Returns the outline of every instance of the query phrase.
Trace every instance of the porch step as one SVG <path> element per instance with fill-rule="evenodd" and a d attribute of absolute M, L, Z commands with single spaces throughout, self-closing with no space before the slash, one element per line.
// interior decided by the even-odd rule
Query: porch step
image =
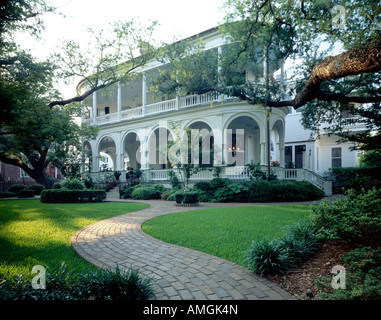
<path fill-rule="evenodd" d="M 119 188 L 117 187 L 107 192 L 106 193 L 106 199 L 109 200 L 117 200 L 115 199 L 119 200 Z"/>

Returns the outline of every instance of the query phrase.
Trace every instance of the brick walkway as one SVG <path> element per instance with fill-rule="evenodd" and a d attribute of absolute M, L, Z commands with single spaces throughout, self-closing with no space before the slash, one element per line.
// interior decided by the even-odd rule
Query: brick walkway
<path fill-rule="evenodd" d="M 183 208 L 174 206 L 173 202 L 153 201 L 133 201 L 135 202 L 148 203 L 151 207 L 145 210 L 134 212 L 100 221 L 82 229 L 75 234 L 71 240 L 72 245 L 78 254 L 91 263 L 102 268 L 113 268 L 117 266 L 127 269 L 131 267 L 138 268 L 143 275 L 152 277 L 157 300 L 173 300 L 177 299 L 188 300 L 194 300 L 247 299 L 251 300 L 262 299 L 294 299 L 291 295 L 267 279 L 257 276 L 251 271 L 231 262 L 197 251 L 165 243 L 144 233 L 141 228 L 142 223 L 149 219 L 162 215 L 176 212 L 218 207 L 237 206 L 237 204 L 203 204 L 198 207 Z M 107 200 L 114 201 L 120 201 L 111 193 Z M 255 204 L 238 204 L 242 206 Z"/>

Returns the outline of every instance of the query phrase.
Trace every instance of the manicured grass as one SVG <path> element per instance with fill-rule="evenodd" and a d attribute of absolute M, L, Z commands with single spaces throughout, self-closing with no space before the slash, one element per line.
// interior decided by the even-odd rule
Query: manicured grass
<path fill-rule="evenodd" d="M 312 212 L 309 205 L 282 205 L 278 206 L 265 206 L 235 207 L 199 210 L 161 216 L 150 220 L 143 224 L 143 230 L 148 234 L 156 238 L 166 242 L 190 248 L 214 255 L 236 263 L 246 267 L 246 252 L 250 247 L 252 240 L 268 238 L 266 239 L 272 239 L 284 234 L 287 230 L 286 227 L 310 216 Z"/>
<path fill-rule="evenodd" d="M 141 210 L 149 207 L 148 205 L 135 203 L 110 203 L 112 202 L 77 204 L 44 204 L 37 200 L 10 200 L 8 201 L 0 201 L 0 277 L 30 273 L 33 266 L 38 265 L 47 266 L 52 269 L 59 267 L 62 262 L 66 263 L 68 270 L 78 270 L 95 268 L 77 255 L 71 246 L 70 239 L 78 230 L 97 221 L 130 212 Z"/>

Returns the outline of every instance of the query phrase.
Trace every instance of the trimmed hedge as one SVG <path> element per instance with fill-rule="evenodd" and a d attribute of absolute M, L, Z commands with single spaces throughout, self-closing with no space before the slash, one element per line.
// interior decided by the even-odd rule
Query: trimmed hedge
<path fill-rule="evenodd" d="M 334 168 L 330 168 L 324 175 L 325 178 L 332 181 L 333 185 L 333 192 L 338 193 L 345 193 L 346 190 L 353 189 L 360 192 L 363 188 L 368 191 L 374 187 L 380 188 L 381 186 L 379 182 L 381 179 L 381 171 L 379 167 L 336 167 Z"/>
<path fill-rule="evenodd" d="M 13 192 L 6 191 L 4 192 L 0 192 L 0 198 L 9 198 L 16 197 L 17 195 L 17 193 Z"/>
<path fill-rule="evenodd" d="M 40 201 L 43 203 L 74 203 L 95 202 L 101 202 L 106 199 L 106 192 L 103 190 L 79 190 L 57 189 L 52 189 L 48 190 L 42 190 L 41 195 Z"/>
<path fill-rule="evenodd" d="M 310 201 L 319 199 L 324 197 L 325 195 L 324 191 L 323 191 L 310 183 L 305 181 L 292 181 L 279 180 L 270 182 L 271 194 L 271 200 L 275 202 L 305 201 Z"/>
<path fill-rule="evenodd" d="M 198 193 L 196 192 L 177 192 L 175 195 L 177 205 L 178 204 L 193 204 L 198 203 Z"/>
<path fill-rule="evenodd" d="M 34 193 L 34 195 L 40 195 L 42 191 L 43 189 L 44 191 L 44 186 L 37 184 L 33 185 L 32 185 L 28 187 L 28 190 L 32 190 Z"/>
<path fill-rule="evenodd" d="M 141 200 L 160 199 L 161 197 L 161 192 L 156 189 L 153 187 L 139 186 L 141 187 L 134 188 L 134 189 L 131 194 L 131 198 L 135 200 Z"/>
<path fill-rule="evenodd" d="M 26 186 L 21 184 L 15 184 L 13 185 L 6 191 L 10 192 L 14 192 L 18 194 L 21 190 L 25 190 L 26 188 Z"/>
<path fill-rule="evenodd" d="M 19 198 L 25 198 L 34 197 L 35 193 L 34 194 L 34 190 L 21 190 L 18 195 Z"/>

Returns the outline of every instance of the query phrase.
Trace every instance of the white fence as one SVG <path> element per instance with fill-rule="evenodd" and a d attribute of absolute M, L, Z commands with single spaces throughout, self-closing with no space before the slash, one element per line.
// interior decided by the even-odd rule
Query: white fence
<path fill-rule="evenodd" d="M 325 192 L 328 196 L 332 195 L 332 182 L 325 179 L 315 173 L 305 169 L 286 169 L 278 167 L 272 167 L 272 171 L 277 175 L 279 179 L 302 181 L 308 181 Z M 236 166 L 232 167 L 223 167 L 220 177 L 235 180 L 248 181 L 250 178 L 248 168 L 245 166 Z M 147 176 L 148 180 L 155 182 L 163 182 L 169 180 L 168 171 L 173 169 L 167 170 L 150 170 Z M 213 180 L 213 169 L 204 169 L 192 175 L 189 180 L 191 182 Z M 175 168 L 174 171 L 179 180 L 182 181 L 182 176 Z M 263 167 L 265 171 L 268 167 Z"/>

